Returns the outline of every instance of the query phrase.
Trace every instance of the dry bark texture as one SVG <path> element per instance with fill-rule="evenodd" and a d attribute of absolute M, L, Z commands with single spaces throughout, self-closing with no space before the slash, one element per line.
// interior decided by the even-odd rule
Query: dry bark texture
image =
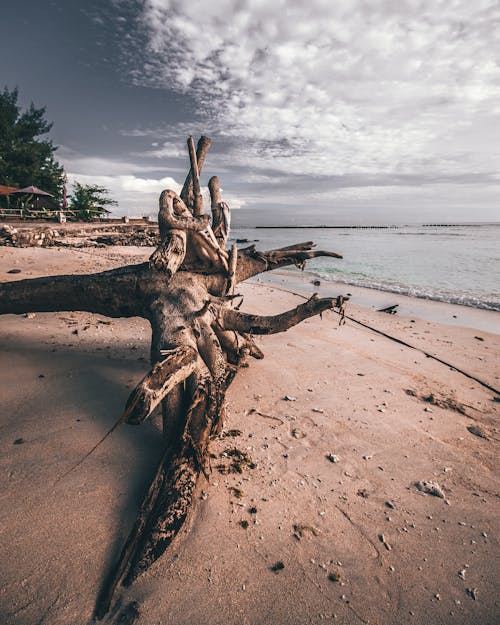
<path fill-rule="evenodd" d="M 199 177 L 211 140 L 201 136 L 196 151 L 191 137 L 188 142 L 191 167 L 180 196 L 170 190 L 162 191 L 159 204 L 160 243 L 148 262 L 96 274 L 56 276 L 0 284 L 0 314 L 57 311 L 87 311 L 114 317 L 140 316 L 149 320 L 152 328 L 151 361 L 152 369 L 132 392 L 120 421 L 136 425 L 147 419 L 158 405 L 162 404 L 165 450 L 134 527 L 97 600 L 95 616 L 100 619 L 107 613 L 118 585 L 129 585 L 164 552 L 181 528 L 190 510 L 196 485 L 201 473 L 208 475 L 208 445 L 211 436 L 220 431 L 224 417 L 226 391 L 237 371 L 249 357 L 263 358 L 251 335 L 283 332 L 303 320 L 333 308 L 342 309 L 344 298 L 312 298 L 295 308 L 276 316 L 260 316 L 243 313 L 234 308 L 234 289 L 238 283 L 262 272 L 289 265 L 303 268 L 307 260 L 319 256 L 342 257 L 332 252 L 313 250 L 313 242 L 307 242 L 269 251 L 257 251 L 253 245 L 238 251 L 235 245 L 226 250 L 230 226 L 230 209 L 221 199 L 218 178 L 213 176 L 209 182 L 212 218 L 204 214 Z"/>

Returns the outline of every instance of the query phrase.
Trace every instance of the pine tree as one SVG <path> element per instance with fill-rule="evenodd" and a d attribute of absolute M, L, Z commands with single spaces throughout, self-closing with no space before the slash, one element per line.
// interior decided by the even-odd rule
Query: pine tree
<path fill-rule="evenodd" d="M 24 112 L 18 104 L 18 88 L 14 88 L 11 92 L 6 86 L 0 94 L 0 184 L 22 188 L 31 185 L 36 186 L 52 194 L 57 200 L 61 200 L 64 172 L 63 167 L 55 160 L 54 155 L 57 147 L 48 139 L 42 137 L 51 131 L 52 125 L 45 118 L 46 107 L 38 108 L 32 103 Z"/>

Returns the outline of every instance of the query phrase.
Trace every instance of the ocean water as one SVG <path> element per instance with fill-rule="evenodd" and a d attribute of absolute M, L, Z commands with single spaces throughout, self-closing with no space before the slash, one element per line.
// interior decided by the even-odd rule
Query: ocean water
<path fill-rule="evenodd" d="M 334 251 L 343 255 L 344 259 L 319 258 L 308 261 L 307 271 L 326 281 L 348 284 L 427 299 L 453 303 L 500 312 L 500 224 L 486 225 L 426 226 L 406 226 L 386 228 L 234 228 L 231 232 L 231 241 L 238 239 L 247 239 L 263 250 L 277 248 L 303 241 L 313 241 L 317 244 L 316 248 Z M 250 243 L 241 243 L 238 247 L 244 247 Z"/>

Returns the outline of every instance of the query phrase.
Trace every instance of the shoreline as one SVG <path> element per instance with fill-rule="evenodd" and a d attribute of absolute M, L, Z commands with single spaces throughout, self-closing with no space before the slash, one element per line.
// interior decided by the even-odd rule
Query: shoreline
<path fill-rule="evenodd" d="M 281 226 L 275 225 L 266 226 L 262 225 L 250 226 L 238 226 L 238 228 L 247 229 L 336 229 L 391 229 L 414 228 L 467 227 L 499 226 L 500 222 L 480 222 L 476 223 L 473 222 L 469 223 L 426 223 L 404 224 L 393 224 L 355 225 L 351 224 L 345 225 L 285 225 Z"/>
<path fill-rule="evenodd" d="M 315 273 L 306 271 L 300 273 L 293 270 L 280 269 L 261 276 L 253 281 L 259 280 L 263 283 L 267 283 L 282 287 L 286 290 L 294 291 L 308 298 L 316 292 L 323 297 L 351 293 L 349 304 L 353 304 L 376 311 L 397 304 L 397 315 L 410 318 L 416 317 L 423 320 L 454 326 L 465 327 L 496 334 L 500 334 L 500 312 L 464 305 L 390 292 L 374 288 L 363 287 L 341 282 L 325 280 L 317 277 Z M 313 285 L 313 280 L 318 280 L 322 283 L 318 286 Z"/>
<path fill-rule="evenodd" d="M 316 292 L 323 297 L 351 294 L 348 306 L 354 304 L 376 312 L 380 309 L 397 304 L 397 316 L 415 318 L 453 326 L 465 327 L 500 335 L 500 312 L 464 305 L 390 292 L 375 288 L 362 287 L 341 282 L 327 280 L 318 277 L 316 272 L 306 270 L 302 272 L 288 269 L 278 269 L 248 280 L 250 282 L 270 284 L 291 292 L 296 292 L 307 298 Z M 3 281 L 44 276 L 43 272 L 37 271 L 32 260 L 28 260 L 35 249 L 37 254 L 52 258 L 52 253 L 64 252 L 77 254 L 87 259 L 91 257 L 113 259 L 113 266 L 118 267 L 121 263 L 146 261 L 155 248 L 145 246 L 111 245 L 98 248 L 90 247 L 0 247 L 0 276 L 11 269 L 21 269 L 21 273 L 6 276 Z M 99 271 L 99 260 L 97 266 L 92 263 L 88 264 L 88 272 Z M 60 273 L 57 264 L 48 263 L 53 274 Z M 314 280 L 320 280 L 320 286 L 313 286 Z M 12 259 L 12 267 L 7 267 L 9 259 Z"/>

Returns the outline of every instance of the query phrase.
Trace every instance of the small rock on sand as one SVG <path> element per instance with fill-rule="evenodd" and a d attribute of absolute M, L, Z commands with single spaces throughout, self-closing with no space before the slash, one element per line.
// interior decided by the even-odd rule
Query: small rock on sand
<path fill-rule="evenodd" d="M 439 498 L 445 499 L 444 493 L 440 486 L 434 482 L 424 481 L 420 481 L 415 483 L 416 488 L 421 492 L 432 495 Z"/>
<path fill-rule="evenodd" d="M 338 463 L 340 461 L 340 457 L 337 455 L 330 452 L 327 455 L 326 453 L 326 457 L 330 462 L 334 463 Z"/>

